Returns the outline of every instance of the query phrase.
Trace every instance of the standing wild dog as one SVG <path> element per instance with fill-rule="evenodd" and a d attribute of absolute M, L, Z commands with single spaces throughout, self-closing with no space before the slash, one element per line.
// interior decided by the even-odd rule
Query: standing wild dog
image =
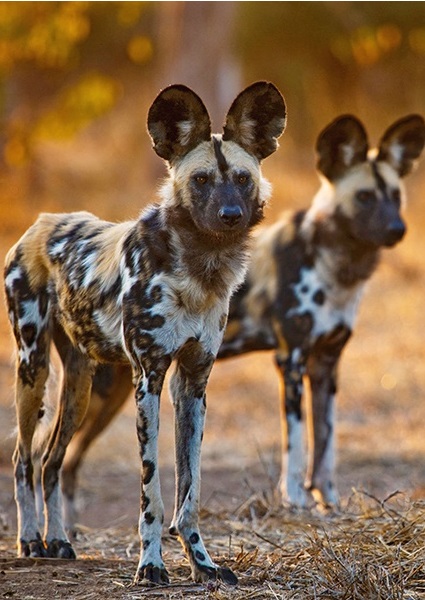
<path fill-rule="evenodd" d="M 256 82 L 238 95 L 227 114 L 223 135 L 211 135 L 209 115 L 199 96 L 184 86 L 174 84 L 160 93 L 148 112 L 148 128 L 157 154 L 169 163 L 169 175 L 162 190 L 162 203 L 148 208 L 137 221 L 114 224 L 102 221 L 89 213 L 43 214 L 10 251 L 6 259 L 5 282 L 9 315 L 17 345 L 17 381 L 16 398 L 18 437 L 14 458 L 16 499 L 18 512 L 18 548 L 20 556 L 76 558 L 63 526 L 59 477 L 66 448 L 84 416 L 89 401 L 94 370 L 98 363 L 130 363 L 137 407 L 137 431 L 142 463 L 142 480 L 140 521 L 141 553 L 135 580 L 169 582 L 161 553 L 161 533 L 164 514 L 159 482 L 157 446 L 159 400 L 165 374 L 174 359 L 177 364 L 170 385 L 175 411 L 176 455 L 176 486 L 175 509 L 170 531 L 179 537 L 188 557 L 195 581 L 220 578 L 233 585 L 238 580 L 229 569 L 217 567 L 206 551 L 198 527 L 200 480 L 200 449 L 204 423 L 206 383 L 224 333 L 230 296 L 245 276 L 249 230 L 261 220 L 270 185 L 261 176 L 260 161 L 275 151 L 285 124 L 286 111 L 283 97 L 271 83 Z M 38 529 L 33 485 L 32 442 L 49 370 L 49 348 L 54 341 L 65 369 L 57 418 L 42 459 L 42 483 L 45 519 L 43 538 Z"/>
<path fill-rule="evenodd" d="M 226 333 L 218 357 L 223 358 L 254 350 L 274 349 L 281 386 L 283 449 L 281 484 L 282 494 L 291 504 L 302 507 L 309 504 L 311 493 L 316 501 L 327 506 L 339 503 L 334 481 L 334 401 L 337 388 L 337 371 L 341 353 L 350 336 L 365 283 L 377 266 L 381 247 L 393 247 L 405 234 L 405 225 L 400 215 L 404 197 L 401 179 L 410 172 L 425 143 L 425 123 L 420 116 L 412 115 L 397 121 L 383 134 L 377 153 L 368 153 L 367 135 L 361 123 L 354 117 L 347 115 L 336 119 L 319 135 L 316 148 L 318 155 L 318 170 L 322 177 L 322 185 L 308 210 L 296 213 L 266 229 L 258 236 L 246 282 L 232 300 Z M 305 458 L 301 404 L 304 374 L 310 380 L 312 433 L 308 471 Z"/>
<path fill-rule="evenodd" d="M 331 123 L 320 135 L 317 142 L 318 170 L 322 177 L 322 186 L 309 209 L 291 215 L 262 231 L 256 238 L 246 281 L 231 299 L 227 330 L 217 358 L 231 357 L 250 351 L 274 349 L 281 383 L 283 450 L 281 486 L 283 495 L 291 504 L 302 507 L 309 504 L 312 492 L 317 502 L 329 505 L 339 502 L 334 483 L 333 414 L 340 355 L 350 336 L 365 283 L 377 266 L 380 248 L 394 246 L 403 236 L 406 228 L 399 213 L 405 198 L 401 179 L 411 171 L 424 146 L 425 128 L 422 117 L 412 115 L 394 123 L 384 134 L 376 154 L 368 156 L 368 140 L 362 124 L 353 116 L 343 116 Z M 75 437 L 65 461 L 63 482 L 69 525 L 76 523 L 74 499 L 77 471 L 87 447 L 112 419 L 129 394 L 130 373 L 106 367 L 96 373 L 93 398 L 88 411 L 89 416 Z M 311 386 L 313 430 L 310 461 L 307 478 L 301 404 L 304 374 L 309 376 Z"/>

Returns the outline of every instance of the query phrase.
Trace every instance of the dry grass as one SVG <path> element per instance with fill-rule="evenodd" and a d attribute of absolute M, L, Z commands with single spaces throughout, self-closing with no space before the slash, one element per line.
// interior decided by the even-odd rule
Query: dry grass
<path fill-rule="evenodd" d="M 273 498 L 254 496 L 232 513 L 213 513 L 204 511 L 201 517 L 207 543 L 217 562 L 231 567 L 239 575 L 239 585 L 234 589 L 219 583 L 203 585 L 190 582 L 188 566 L 182 555 L 179 543 L 168 535 L 164 541 L 164 556 L 172 581 L 172 585 L 150 587 L 134 586 L 132 580 L 137 563 L 138 545 L 136 531 L 119 529 L 83 530 L 77 544 L 80 559 L 76 562 L 62 561 L 28 561 L 12 559 L 10 537 L 5 533 L 0 539 L 0 550 L 6 558 L 0 559 L 0 581 L 3 597 L 35 598 L 41 599 L 54 597 L 85 598 L 107 597 L 133 599 L 144 598 L 196 599 L 200 598 L 246 600 L 280 599 L 303 600 L 316 599 L 343 600 L 416 600 L 425 597 L 425 502 L 412 502 L 403 495 L 397 493 L 382 501 L 363 492 L 354 492 L 339 514 L 292 513 L 279 506 Z"/>

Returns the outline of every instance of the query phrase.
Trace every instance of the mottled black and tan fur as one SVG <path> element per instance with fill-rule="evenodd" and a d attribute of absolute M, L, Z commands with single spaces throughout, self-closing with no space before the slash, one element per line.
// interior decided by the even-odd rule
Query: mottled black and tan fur
<path fill-rule="evenodd" d="M 211 135 L 209 115 L 199 97 L 183 85 L 170 86 L 160 93 L 149 110 L 148 127 L 156 153 L 169 164 L 169 175 L 161 191 L 162 202 L 146 209 L 138 220 L 116 224 L 103 221 L 88 213 L 43 214 L 8 253 L 5 270 L 5 286 L 9 315 L 17 346 L 16 400 L 18 437 L 15 455 L 15 494 L 18 512 L 18 549 L 20 556 L 72 558 L 76 557 L 63 525 L 59 475 L 66 448 L 84 417 L 89 401 L 95 367 L 104 362 L 131 366 L 137 409 L 137 431 L 142 463 L 142 480 L 140 520 L 141 554 L 135 580 L 168 581 L 160 547 L 164 513 L 159 481 L 157 448 L 159 400 L 164 377 L 172 361 L 176 363 L 170 385 L 175 411 L 176 437 L 176 487 L 175 510 L 170 531 L 179 537 L 187 554 L 195 581 L 220 578 L 232 584 L 237 580 L 230 570 L 218 567 L 208 555 L 199 532 L 200 451 L 205 411 L 205 390 L 208 377 L 223 336 L 231 294 L 243 280 L 246 269 L 249 231 L 261 220 L 270 189 L 261 174 L 260 161 L 277 149 L 277 140 L 285 126 L 286 109 L 282 96 L 271 83 L 257 82 L 240 93 L 227 114 L 223 135 Z M 49 350 L 53 341 L 63 362 L 64 377 L 57 418 L 42 459 L 42 481 L 45 521 L 44 535 L 39 533 L 34 496 L 32 444 L 49 370 Z"/>
<path fill-rule="evenodd" d="M 342 350 L 350 337 L 365 285 L 377 266 L 381 248 L 395 245 L 404 236 L 405 228 L 401 213 L 405 195 L 402 180 L 412 169 L 423 148 L 425 137 L 424 120 L 413 114 L 395 123 L 383 134 L 377 153 L 369 152 L 366 132 L 360 122 L 352 116 L 343 116 L 331 123 L 320 135 L 317 142 L 318 170 L 323 183 L 309 209 L 289 215 L 256 235 L 246 282 L 232 297 L 227 329 L 217 358 L 225 358 L 256 350 L 275 350 L 281 389 L 283 452 L 281 486 L 283 497 L 295 506 L 309 506 L 313 498 L 326 505 L 334 505 L 339 501 L 334 479 L 334 402 L 337 389 L 337 372 Z M 89 410 L 90 420 L 86 422 L 71 445 L 64 467 L 64 485 L 68 522 L 71 528 L 75 522 L 74 500 L 77 470 L 87 447 L 118 411 L 128 395 L 129 373 L 105 369 L 96 373 L 93 398 Z M 304 428 L 301 402 L 305 375 L 309 376 L 312 395 L 310 415 L 313 427 L 308 467 L 304 445 Z"/>
<path fill-rule="evenodd" d="M 381 247 L 393 247 L 405 235 L 405 225 L 400 212 L 405 199 L 401 178 L 408 174 L 422 151 L 425 140 L 425 126 L 422 117 L 413 115 L 397 121 L 383 135 L 377 152 L 368 152 L 368 139 L 362 124 L 354 117 L 347 115 L 336 119 L 319 135 L 316 148 L 322 185 L 308 210 L 289 215 L 258 235 L 245 285 L 232 298 L 227 330 L 218 357 L 223 358 L 254 350 L 274 349 L 281 387 L 283 450 L 281 485 L 282 494 L 291 504 L 302 507 L 311 505 L 311 493 L 315 501 L 325 505 L 335 505 L 339 501 L 334 479 L 334 401 L 337 388 L 337 370 L 342 351 L 351 335 L 365 284 L 377 267 Z M 301 403 L 304 389 L 304 376 L 308 376 L 311 392 L 310 414 L 312 421 L 308 466 L 304 447 L 304 429 Z"/>

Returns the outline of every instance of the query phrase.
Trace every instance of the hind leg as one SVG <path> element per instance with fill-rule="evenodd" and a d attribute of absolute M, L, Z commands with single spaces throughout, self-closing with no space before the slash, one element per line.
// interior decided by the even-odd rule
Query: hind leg
<path fill-rule="evenodd" d="M 47 368 L 38 370 L 33 385 L 25 384 L 19 374 L 23 363 L 19 363 L 16 388 L 16 406 L 18 429 L 17 445 L 13 457 L 15 484 L 15 498 L 17 506 L 18 528 L 18 555 L 22 557 L 41 557 L 46 555 L 39 531 L 38 524 L 34 489 L 33 470 L 33 464 L 31 456 L 31 449 L 32 441 L 37 422 L 38 411 L 41 405 L 44 392 L 44 385 L 47 378 Z"/>
<path fill-rule="evenodd" d="M 44 539 L 49 557 L 66 558 L 75 558 L 75 553 L 66 534 L 63 520 L 62 497 L 60 486 L 60 472 L 67 447 L 73 435 L 83 420 L 88 404 L 90 396 L 93 370 L 90 361 L 75 349 L 70 349 L 64 362 L 64 378 L 58 413 L 55 425 L 42 461 L 42 483 L 45 519 L 45 526 Z"/>
<path fill-rule="evenodd" d="M 48 376 L 50 339 L 49 326 L 49 305 L 47 292 L 44 288 L 32 289 L 25 269 L 19 262 L 19 254 L 14 261 L 13 253 L 5 271 L 5 288 L 10 322 L 14 332 L 17 354 L 16 389 L 17 443 L 13 458 L 15 482 L 15 498 L 17 506 L 18 528 L 18 555 L 23 556 L 38 557 L 46 555 L 38 528 L 33 477 L 33 466 L 31 452 L 32 442 L 45 389 L 45 384 Z"/>
<path fill-rule="evenodd" d="M 133 387 L 130 367 L 126 365 L 99 365 L 96 370 L 88 410 L 81 426 L 76 433 L 67 449 L 62 470 L 62 488 L 64 504 L 65 526 L 69 535 L 75 536 L 75 526 L 77 518 L 77 512 L 75 504 L 75 494 L 77 486 L 77 474 L 86 453 L 92 443 L 109 424 L 122 407 Z"/>

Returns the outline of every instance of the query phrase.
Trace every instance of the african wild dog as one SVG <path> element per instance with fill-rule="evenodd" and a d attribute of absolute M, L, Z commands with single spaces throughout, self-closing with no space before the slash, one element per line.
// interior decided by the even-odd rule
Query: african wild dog
<path fill-rule="evenodd" d="M 309 209 L 293 214 L 262 232 L 257 238 L 246 282 L 233 298 L 229 314 L 228 325 L 218 357 L 223 358 L 254 350 L 276 349 L 275 358 L 281 385 L 282 432 L 283 436 L 281 488 L 282 494 L 293 505 L 303 507 L 310 504 L 311 494 L 316 502 L 326 506 L 338 504 L 338 495 L 334 482 L 334 401 L 337 388 L 337 371 L 341 353 L 351 334 L 365 283 L 377 266 L 381 247 L 393 247 L 405 234 L 405 225 L 400 214 L 404 193 L 400 179 L 410 172 L 425 143 L 425 125 L 422 117 L 413 114 L 394 123 L 383 135 L 377 153 L 368 152 L 367 135 L 361 121 L 347 114 L 335 120 L 319 135 L 316 147 L 322 184 Z M 308 470 L 305 459 L 301 402 L 304 374 L 310 381 L 312 429 Z"/>
<path fill-rule="evenodd" d="M 424 145 L 425 127 L 421 117 L 413 115 L 396 122 L 388 129 L 381 140 L 377 154 L 368 153 L 367 133 L 355 117 L 343 116 L 331 123 L 320 135 L 317 143 L 318 167 L 323 183 L 310 208 L 288 216 L 262 231 L 256 238 L 246 281 L 231 299 L 227 330 L 217 358 L 225 358 L 256 350 L 276 349 L 276 361 L 282 385 L 282 408 L 283 452 L 281 486 L 283 496 L 296 506 L 310 505 L 312 493 L 317 502 L 327 505 L 337 504 L 338 496 L 334 483 L 333 432 L 333 414 L 340 355 L 350 336 L 365 283 L 375 270 L 381 247 L 394 246 L 406 231 L 400 213 L 404 195 L 401 179 L 410 172 Z M 93 400 L 89 408 L 90 419 L 85 422 L 65 463 L 63 482 L 70 526 L 75 523 L 74 500 L 77 470 L 87 447 L 112 418 L 128 396 L 129 374 L 105 368 L 96 374 Z M 306 472 L 301 404 L 304 374 L 308 375 L 311 384 L 314 433 L 311 442 L 311 456 L 307 479 Z"/>
<path fill-rule="evenodd" d="M 238 94 L 227 114 L 223 135 L 211 135 L 209 115 L 199 96 L 183 85 L 173 85 L 160 92 L 148 112 L 148 128 L 157 154 L 169 164 L 169 175 L 162 189 L 162 203 L 146 209 L 138 220 L 113 225 L 85 212 L 66 214 L 43 214 L 8 253 L 5 271 L 6 297 L 17 348 L 17 381 L 16 398 L 18 438 L 14 456 L 16 497 L 18 513 L 18 548 L 20 556 L 76 558 L 63 526 L 59 481 L 60 468 L 70 439 L 83 419 L 90 396 L 93 372 L 99 362 L 130 363 L 137 405 L 137 431 L 142 463 L 141 509 L 139 527 L 142 548 L 135 581 L 169 582 L 161 553 L 163 509 L 159 482 L 157 448 L 159 399 L 166 371 L 174 359 L 177 364 L 170 383 L 176 418 L 176 486 L 175 509 L 170 531 L 179 537 L 188 557 L 195 581 L 220 578 L 233 585 L 238 580 L 229 569 L 218 567 L 209 557 L 199 532 L 200 450 L 205 410 L 205 386 L 224 332 L 230 295 L 243 280 L 247 259 L 249 230 L 261 220 L 271 187 L 261 174 L 260 161 L 275 151 L 285 125 L 286 109 L 282 96 L 272 84 L 259 81 Z M 38 530 L 33 484 L 32 441 L 48 375 L 50 341 L 56 345 L 64 367 L 64 379 L 56 421 L 42 460 L 42 482 L 45 517 L 44 538 Z"/>

